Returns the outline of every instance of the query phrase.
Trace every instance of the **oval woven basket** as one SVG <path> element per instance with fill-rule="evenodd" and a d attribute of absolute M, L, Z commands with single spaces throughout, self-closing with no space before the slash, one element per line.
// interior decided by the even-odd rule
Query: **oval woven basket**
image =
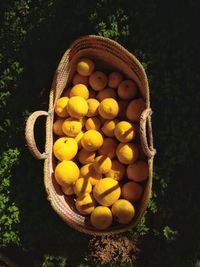
<path fill-rule="evenodd" d="M 147 207 L 150 198 L 152 186 L 153 159 L 154 155 L 151 120 L 151 115 L 149 89 L 147 77 L 143 68 L 139 61 L 130 53 L 124 48 L 116 42 L 107 38 L 90 35 L 76 39 L 64 54 L 55 73 L 50 93 L 49 104 L 49 108 L 48 112 L 44 111 L 37 111 L 30 115 L 26 124 L 25 135 L 28 146 L 32 154 L 38 159 L 44 159 L 44 182 L 48 198 L 53 208 L 66 223 L 72 227 L 82 232 L 93 235 L 102 235 L 113 234 L 123 232 L 135 226 L 139 222 Z M 144 187 L 144 193 L 137 210 L 138 210 L 136 215 L 131 223 L 127 225 L 115 225 L 106 230 L 98 230 L 91 226 L 87 217 L 80 215 L 77 211 L 71 198 L 64 195 L 60 187 L 56 182 L 54 176 L 54 172 L 56 160 L 52 152 L 54 140 L 53 128 L 55 102 L 62 94 L 65 88 L 69 85 L 76 70 L 76 65 L 79 59 L 84 57 L 87 57 L 94 60 L 97 68 L 102 69 L 113 70 L 119 71 L 127 77 L 135 81 L 146 104 L 146 108 L 143 112 L 140 119 L 140 141 L 148 162 L 149 168 L 149 175 Z M 40 116 L 46 116 L 46 139 L 45 152 L 41 153 L 37 148 L 34 137 L 34 126 L 36 119 Z"/>

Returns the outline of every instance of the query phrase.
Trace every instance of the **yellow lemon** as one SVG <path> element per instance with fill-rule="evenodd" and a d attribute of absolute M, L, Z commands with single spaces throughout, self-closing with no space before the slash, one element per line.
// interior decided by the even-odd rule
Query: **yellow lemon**
<path fill-rule="evenodd" d="M 133 126 L 130 122 L 126 121 L 120 121 L 116 126 L 116 127 L 114 131 L 115 137 L 121 142 L 126 143 L 132 141 L 135 135 L 135 130 Z"/>
<path fill-rule="evenodd" d="M 111 209 L 114 219 L 121 224 L 127 224 L 131 222 L 131 221 L 134 217 L 135 213 L 135 209 L 133 205 L 127 200 L 123 199 L 119 199 L 113 204 Z"/>
<path fill-rule="evenodd" d="M 76 137 L 74 139 L 76 142 L 78 146 L 78 148 L 81 148 L 82 147 L 81 142 L 81 140 L 84 134 L 83 131 L 80 131 Z"/>
<path fill-rule="evenodd" d="M 89 151 L 93 151 L 97 150 L 102 146 L 103 142 L 103 138 L 101 134 L 95 130 L 89 130 L 85 132 L 81 140 L 81 143 L 83 147 L 84 148 Z"/>
<path fill-rule="evenodd" d="M 122 198 L 123 198 L 130 201 L 130 202 L 134 202 L 140 200 L 141 196 L 142 196 L 143 190 L 142 186 L 140 184 L 130 181 L 132 182 L 129 182 L 125 183 L 122 187 Z"/>
<path fill-rule="evenodd" d="M 60 117 L 64 118 L 68 117 L 67 107 L 69 99 L 68 97 L 63 97 L 59 98 L 56 102 L 55 109 L 56 114 Z"/>
<path fill-rule="evenodd" d="M 102 230 L 107 229 L 112 223 L 112 214 L 109 208 L 107 207 L 101 206 L 99 206 L 95 208 L 91 214 L 90 219 L 91 224 L 97 229 Z"/>
<path fill-rule="evenodd" d="M 105 155 L 101 155 L 101 156 L 96 157 L 93 164 L 94 169 L 99 173 L 105 174 L 106 173 L 111 169 L 112 165 L 111 159 Z"/>
<path fill-rule="evenodd" d="M 75 202 L 76 209 L 83 215 L 87 215 L 89 214 L 95 209 L 96 203 L 93 197 L 89 194 L 85 194 L 85 195 L 77 197 L 76 201 Z"/>
<path fill-rule="evenodd" d="M 115 157 L 116 153 L 116 149 L 118 145 L 118 143 L 115 139 L 111 138 L 104 138 L 103 140 L 103 144 L 99 149 L 99 151 L 98 149 L 100 155 L 105 155 L 109 157 L 111 159 L 113 159 Z"/>
<path fill-rule="evenodd" d="M 138 89 L 137 85 L 134 81 L 130 80 L 125 80 L 121 82 L 118 87 L 118 94 L 120 98 L 125 100 L 129 100 L 133 99 L 136 95 L 138 91 Z"/>
<path fill-rule="evenodd" d="M 76 142 L 73 138 L 66 137 L 62 137 L 58 139 L 57 139 L 53 146 L 53 151 L 56 158 L 61 161 L 64 160 L 70 160 L 74 158 L 77 153 L 78 149 L 78 146 Z"/>
<path fill-rule="evenodd" d="M 112 120 L 106 120 L 104 123 L 103 127 L 101 128 L 103 133 L 107 136 L 110 137 L 114 137 L 114 130 L 118 122 L 118 120 L 116 119 Z"/>
<path fill-rule="evenodd" d="M 97 130 L 97 131 L 99 130 L 101 125 L 101 121 L 96 117 L 91 117 L 93 118 L 89 118 L 86 120 L 85 127 L 87 130 Z"/>
<path fill-rule="evenodd" d="M 67 136 L 74 137 L 81 132 L 82 128 L 82 125 L 80 121 L 73 118 L 68 118 L 63 122 L 62 129 L 63 131 Z"/>
<path fill-rule="evenodd" d="M 75 118 L 79 119 L 85 116 L 88 112 L 88 106 L 87 102 L 83 97 L 79 96 L 74 96 L 70 98 L 67 105 L 67 110 L 70 116 Z"/>
<path fill-rule="evenodd" d="M 94 70 L 95 66 L 94 62 L 91 60 L 87 58 L 83 58 L 79 60 L 77 64 L 77 71 L 80 75 L 84 76 L 88 76 L 91 75 Z"/>
<path fill-rule="evenodd" d="M 111 98 L 107 98 L 105 99 L 100 103 L 99 108 L 99 112 L 100 116 L 101 116 L 105 119 L 113 119 L 117 117 L 119 111 L 119 107 L 117 101 Z"/>
<path fill-rule="evenodd" d="M 110 88 L 105 88 L 107 89 L 104 89 L 98 92 L 97 96 L 96 96 L 97 98 L 100 102 L 107 98 L 112 98 L 116 99 L 117 97 L 116 91 L 114 89 Z"/>
<path fill-rule="evenodd" d="M 89 91 L 87 87 L 88 86 L 86 86 L 83 84 L 76 84 L 78 85 L 74 85 L 71 90 L 70 93 L 70 97 L 76 96 L 80 96 L 87 100 L 89 97 Z"/>
<path fill-rule="evenodd" d="M 93 117 L 97 115 L 98 113 L 98 108 L 100 103 L 99 102 L 99 101 L 93 98 L 89 98 L 87 101 L 88 105 L 88 110 L 87 117 Z"/>
<path fill-rule="evenodd" d="M 136 145 L 131 143 L 120 143 L 117 148 L 116 153 L 118 158 L 121 163 L 126 164 L 130 164 L 136 161 L 138 157 L 138 149 Z"/>
<path fill-rule="evenodd" d="M 112 162 L 112 166 L 110 170 L 106 173 L 106 176 L 114 179 L 118 181 L 120 181 L 124 178 L 126 171 L 125 166 L 117 160 L 113 160 Z"/>
<path fill-rule="evenodd" d="M 62 126 L 64 121 L 64 119 L 58 119 L 54 122 L 53 127 L 53 132 L 58 136 L 64 136 L 64 134 L 62 130 Z"/>
<path fill-rule="evenodd" d="M 117 88 L 122 81 L 123 80 L 123 76 L 118 72 L 113 72 L 109 74 L 108 79 L 108 86 L 111 88 Z"/>
<path fill-rule="evenodd" d="M 81 149 L 79 153 L 78 154 L 78 158 L 80 163 L 85 164 L 93 163 L 96 155 L 96 153 L 92 151 L 88 151 L 84 149 Z"/>
<path fill-rule="evenodd" d="M 90 182 L 89 183 L 89 179 L 85 178 L 80 178 L 75 182 L 74 187 L 74 191 L 77 196 L 79 196 L 83 195 L 87 193 L 90 193 L 92 190 L 92 186 Z"/>
<path fill-rule="evenodd" d="M 58 183 L 59 184 L 64 187 L 68 185 L 70 185 L 75 182 L 78 178 L 80 173 L 79 170 L 78 166 L 72 161 L 63 160 L 63 161 L 56 166 L 55 171 L 55 178 Z"/>
<path fill-rule="evenodd" d="M 81 84 L 85 84 L 83 85 L 87 86 L 89 85 L 89 78 L 86 76 L 82 76 L 81 74 L 77 73 L 76 73 L 73 78 L 73 82 L 72 80 L 73 85 Z"/>
<path fill-rule="evenodd" d="M 61 187 L 64 194 L 69 196 L 70 195 L 76 194 L 74 192 L 73 184 L 67 185 L 69 184 L 66 185 Z"/>
<path fill-rule="evenodd" d="M 132 121 L 139 121 L 140 119 L 141 114 L 145 108 L 146 105 L 145 104 L 144 100 L 141 98 L 137 99 L 136 99 L 130 102 L 127 108 L 126 113 L 127 118 Z"/>
<path fill-rule="evenodd" d="M 104 206 L 110 206 L 118 200 L 121 194 L 121 189 L 117 181 L 111 178 L 107 177 L 102 179 L 94 186 L 93 193 L 94 198 L 96 199 L 98 203 Z"/>
<path fill-rule="evenodd" d="M 90 183 L 93 185 L 97 184 L 98 181 L 102 178 L 102 174 L 97 173 L 93 166 L 93 164 L 87 164 L 83 166 L 82 166 L 80 170 L 80 176 L 85 178 L 89 179 Z"/>
<path fill-rule="evenodd" d="M 93 73 L 92 74 L 89 78 L 89 83 L 93 90 L 98 91 L 103 90 L 106 86 L 108 81 L 107 77 L 103 72 L 97 71 Z"/>
<path fill-rule="evenodd" d="M 134 163 L 128 166 L 127 171 L 127 175 L 129 179 L 134 181 L 137 182 L 141 182 L 147 179 L 148 175 L 148 163 L 146 161 L 142 160 L 139 160 Z"/>
<path fill-rule="evenodd" d="M 67 88 L 63 93 L 63 97 L 67 97 L 70 98 L 70 95 L 71 87 Z"/>

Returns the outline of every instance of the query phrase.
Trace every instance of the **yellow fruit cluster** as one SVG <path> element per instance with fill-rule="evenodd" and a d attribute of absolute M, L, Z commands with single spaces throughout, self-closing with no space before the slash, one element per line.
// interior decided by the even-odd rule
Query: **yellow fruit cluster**
<path fill-rule="evenodd" d="M 83 215 L 89 215 L 91 225 L 97 229 L 102 230 L 106 229 L 114 223 L 126 224 L 130 223 L 133 219 L 137 210 L 135 210 L 135 203 L 141 200 L 143 193 L 143 185 L 148 176 L 148 165 L 139 143 L 138 123 L 142 112 L 145 108 L 145 103 L 140 95 L 137 84 L 132 80 L 125 78 L 121 73 L 114 71 L 108 74 L 95 69 L 95 64 L 91 59 L 83 58 L 77 62 L 76 72 L 73 77 L 71 86 L 68 86 L 61 97 L 55 102 L 55 111 L 56 115 L 53 126 L 53 131 L 57 138 L 54 143 L 53 150 L 54 155 L 58 161 L 55 170 L 55 179 L 60 186 L 64 194 L 73 198 L 78 212 Z"/>

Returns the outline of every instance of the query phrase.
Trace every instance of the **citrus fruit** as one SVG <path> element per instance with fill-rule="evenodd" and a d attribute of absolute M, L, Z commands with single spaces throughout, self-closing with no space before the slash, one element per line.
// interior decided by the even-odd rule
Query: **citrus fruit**
<path fill-rule="evenodd" d="M 103 230 L 109 227 L 112 223 L 112 214 L 109 208 L 107 207 L 101 206 L 97 206 L 92 212 L 90 217 L 90 221 L 93 227 L 94 226 L 96 229 Z"/>
<path fill-rule="evenodd" d="M 114 179 L 118 181 L 120 181 L 124 178 L 126 171 L 125 166 L 117 160 L 113 160 L 112 162 L 112 166 L 110 170 L 105 174 L 106 176 Z"/>
<path fill-rule="evenodd" d="M 94 185 L 102 178 L 102 174 L 97 173 L 93 166 L 93 164 L 87 164 L 83 166 L 82 166 L 80 170 L 80 176 L 85 178 L 89 179 L 90 183 L 93 185 Z"/>
<path fill-rule="evenodd" d="M 80 96 L 87 100 L 89 97 L 89 91 L 87 87 L 88 86 L 86 86 L 83 84 L 76 84 L 78 85 L 74 85 L 71 90 L 70 93 L 70 97 L 76 96 Z"/>
<path fill-rule="evenodd" d="M 96 97 L 96 91 L 95 91 L 91 89 L 89 91 L 89 98 L 91 98 L 95 99 Z"/>
<path fill-rule="evenodd" d="M 118 94 L 120 98 L 125 100 L 129 100 L 133 99 L 136 95 L 138 90 L 137 85 L 134 81 L 130 80 L 125 80 L 121 82 L 118 87 Z"/>
<path fill-rule="evenodd" d="M 105 88 L 107 89 L 104 89 L 98 92 L 97 96 L 96 96 L 97 98 L 100 102 L 104 100 L 106 98 L 112 98 L 116 99 L 117 97 L 116 91 L 114 89 L 110 88 Z"/>
<path fill-rule="evenodd" d="M 104 134 L 109 137 L 114 137 L 114 130 L 118 122 L 118 120 L 116 119 L 112 120 L 106 120 L 104 123 L 103 127 L 101 128 Z"/>
<path fill-rule="evenodd" d="M 113 72 L 109 74 L 108 79 L 108 86 L 111 88 L 117 88 L 122 81 L 123 80 L 123 76 L 118 72 Z"/>
<path fill-rule="evenodd" d="M 130 201 L 130 202 L 134 202 L 139 200 L 141 198 L 143 191 L 143 189 L 141 185 L 137 183 L 130 181 L 132 182 L 129 182 L 125 183 L 122 187 L 122 198 L 123 198 Z"/>
<path fill-rule="evenodd" d="M 142 160 L 139 160 L 134 163 L 128 166 L 127 171 L 127 175 L 129 179 L 134 181 L 137 182 L 141 182 L 147 179 L 148 175 L 148 163 L 146 161 Z"/>
<path fill-rule="evenodd" d="M 99 101 L 93 98 L 89 98 L 87 101 L 88 105 L 88 110 L 87 117 L 93 117 L 97 115 L 98 113 L 98 108 L 100 103 L 99 102 Z"/>
<path fill-rule="evenodd" d="M 76 201 L 75 202 L 76 209 L 83 215 L 87 215 L 91 213 L 95 208 L 96 204 L 94 198 L 89 194 L 85 194 L 85 195 L 77 197 Z"/>
<path fill-rule="evenodd" d="M 101 155 L 101 156 L 96 157 L 93 164 L 94 169 L 99 173 L 105 174 L 106 173 L 111 169 L 112 165 L 111 159 L 105 155 Z"/>
<path fill-rule="evenodd" d="M 79 196 L 83 195 L 87 193 L 90 193 L 92 190 L 92 186 L 90 182 L 89 183 L 89 179 L 85 178 L 80 178 L 75 182 L 74 187 L 74 191 L 77 196 Z"/>
<path fill-rule="evenodd" d="M 103 142 L 103 138 L 101 134 L 95 130 L 89 130 L 85 132 L 81 140 L 81 143 L 83 147 L 84 148 L 89 151 L 93 151 L 97 150 L 102 146 Z"/>
<path fill-rule="evenodd" d="M 68 136 L 72 137 L 76 137 L 77 135 L 78 134 L 79 134 L 82 129 L 82 125 L 80 121 L 76 119 L 72 118 L 67 118 L 63 123 L 62 128 L 63 132 Z"/>
<path fill-rule="evenodd" d="M 105 155 L 109 157 L 111 159 L 113 159 L 115 157 L 116 153 L 116 149 L 118 145 L 118 143 L 115 139 L 111 138 L 104 138 L 103 140 L 103 144 L 99 149 L 99 151 L 98 149 L 100 155 Z"/>
<path fill-rule="evenodd" d="M 70 160 L 74 158 L 77 153 L 78 149 L 78 146 L 76 142 L 73 138 L 67 137 L 62 137 L 58 139 L 57 139 L 53 146 L 53 151 L 56 158 L 61 161 L 64 160 Z"/>
<path fill-rule="evenodd" d="M 141 98 L 137 99 L 136 99 L 130 102 L 127 108 L 126 113 L 127 118 L 132 121 L 139 121 L 140 119 L 140 117 L 142 113 L 145 108 L 145 103 L 143 99 Z"/>
<path fill-rule="evenodd" d="M 81 74 L 77 73 L 76 73 L 73 78 L 73 82 L 72 80 L 73 85 L 81 84 L 85 84 L 83 85 L 87 86 L 89 85 L 89 78 L 86 76 L 82 76 Z"/>
<path fill-rule="evenodd" d="M 70 98 L 67 105 L 67 110 L 70 116 L 75 118 L 79 119 L 83 117 L 87 114 L 88 110 L 88 106 L 87 102 L 83 97 L 79 96 L 74 96 Z"/>
<path fill-rule="evenodd" d="M 133 126 L 130 122 L 126 121 L 120 121 L 116 126 L 116 127 L 114 131 L 115 137 L 121 142 L 126 143 L 132 141 L 135 135 L 135 130 Z"/>
<path fill-rule="evenodd" d="M 90 118 L 89 118 L 86 120 L 85 127 L 87 130 L 97 130 L 97 131 L 99 130 L 101 125 L 101 121 L 98 119 L 100 118 L 94 117 Z"/>
<path fill-rule="evenodd" d="M 93 90 L 98 91 L 103 90 L 106 86 L 108 81 L 107 77 L 103 72 L 97 71 L 93 73 L 92 73 L 90 77 L 89 78 L 89 83 Z"/>
<path fill-rule="evenodd" d="M 55 108 L 55 112 L 59 117 L 64 118 L 68 117 L 67 107 L 69 99 L 68 97 L 63 97 L 59 98 L 56 102 Z"/>
<path fill-rule="evenodd" d="M 54 122 L 53 127 L 53 132 L 58 136 L 64 136 L 64 134 L 62 130 L 62 126 L 64 121 L 64 119 L 58 119 Z"/>
<path fill-rule="evenodd" d="M 79 153 L 78 154 L 78 158 L 80 162 L 80 163 L 85 164 L 93 163 L 96 155 L 96 153 L 92 151 L 88 151 L 84 149 L 81 149 Z"/>
<path fill-rule="evenodd" d="M 98 111 L 99 109 L 99 114 L 105 119 L 113 119 L 117 117 L 119 111 L 119 107 L 117 101 L 115 99 L 109 98 L 104 99 L 100 104 L 99 107 Z"/>
<path fill-rule="evenodd" d="M 81 140 L 84 134 L 83 131 L 80 131 L 76 136 L 74 139 L 76 142 L 78 146 L 78 148 L 81 148 L 82 147 L 81 142 Z"/>
<path fill-rule="evenodd" d="M 66 185 L 61 187 L 62 190 L 64 194 L 69 196 L 70 195 L 76 194 L 74 192 L 73 184 L 68 185 L 67 183 Z"/>
<path fill-rule="evenodd" d="M 117 148 L 116 153 L 118 158 L 121 163 L 126 164 L 130 164 L 137 160 L 138 156 L 138 149 L 136 145 L 131 143 L 120 143 Z"/>
<path fill-rule="evenodd" d="M 80 75 L 84 76 L 88 76 L 91 75 L 94 70 L 95 66 L 94 62 L 91 60 L 87 58 L 83 58 L 79 60 L 77 64 L 77 71 Z"/>
<path fill-rule="evenodd" d="M 63 160 L 63 161 L 58 164 L 55 169 L 55 178 L 59 185 L 64 186 L 70 185 L 75 182 L 78 178 L 80 173 L 79 170 L 78 166 L 72 161 Z"/>
<path fill-rule="evenodd" d="M 96 199 L 98 203 L 104 206 L 110 206 L 118 200 L 121 194 L 121 189 L 117 181 L 111 178 L 107 177 L 102 179 L 94 186 L 93 193 L 94 198 Z"/>
<path fill-rule="evenodd" d="M 135 209 L 133 205 L 127 200 L 123 199 L 119 199 L 113 204 L 111 209 L 114 219 L 121 224 L 126 224 L 130 223 L 133 218 L 135 214 Z"/>

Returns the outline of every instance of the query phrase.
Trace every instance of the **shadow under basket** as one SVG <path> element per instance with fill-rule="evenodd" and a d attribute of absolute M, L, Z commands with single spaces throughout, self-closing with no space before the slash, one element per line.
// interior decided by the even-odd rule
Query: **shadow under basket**
<path fill-rule="evenodd" d="M 73 42 L 63 56 L 55 73 L 50 93 L 49 104 L 49 108 L 48 112 L 44 111 L 37 111 L 30 115 L 26 124 L 25 135 L 28 146 L 35 158 L 44 160 L 44 182 L 48 197 L 52 207 L 67 224 L 79 231 L 93 235 L 103 235 L 114 234 L 126 231 L 138 224 L 146 209 L 151 195 L 152 185 L 153 162 L 154 154 L 151 121 L 151 113 L 148 81 L 146 74 L 140 62 L 130 53 L 123 47 L 116 42 L 107 38 L 91 35 L 78 38 Z M 134 80 L 137 84 L 141 96 L 144 100 L 146 104 L 146 108 L 141 115 L 140 122 L 140 140 L 143 151 L 145 153 L 149 168 L 149 173 L 148 178 L 144 185 L 144 190 L 142 198 L 137 207 L 137 211 L 136 215 L 128 225 L 124 225 L 114 224 L 106 230 L 97 230 L 91 225 L 87 216 L 80 215 L 76 209 L 72 198 L 64 195 L 60 187 L 55 180 L 54 175 L 56 160 L 53 153 L 54 134 L 53 134 L 54 110 L 56 100 L 61 97 L 64 90 L 69 86 L 76 71 L 76 63 L 84 57 L 94 60 L 97 70 L 113 71 L 119 71 L 127 78 Z M 41 153 L 37 148 L 34 137 L 34 125 L 38 116 L 46 116 L 46 139 L 45 152 Z"/>

